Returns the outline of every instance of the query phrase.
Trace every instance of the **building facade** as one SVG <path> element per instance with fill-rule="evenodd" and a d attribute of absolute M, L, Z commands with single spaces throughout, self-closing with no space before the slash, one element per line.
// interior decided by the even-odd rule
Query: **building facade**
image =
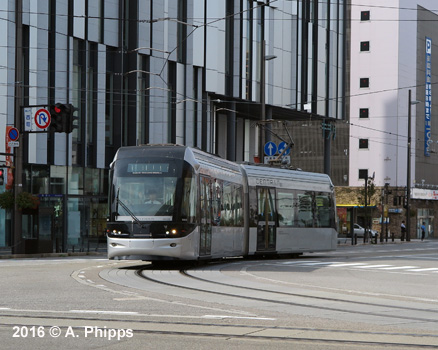
<path fill-rule="evenodd" d="M 104 244 L 107 200 L 107 170 L 119 146 L 151 143 L 177 143 L 200 148 L 231 160 L 249 161 L 260 155 L 262 143 L 266 141 L 256 124 L 270 118 L 282 120 L 306 120 L 310 117 L 332 120 L 345 118 L 345 1 L 288 0 L 269 1 L 233 0 L 49 0 L 45 1 L 7 0 L 0 3 L 0 26 L 3 33 L 0 49 L 0 100 L 0 165 L 9 171 L 0 192 L 10 189 L 39 196 L 38 210 L 0 209 L 0 247 L 9 248 L 16 253 L 48 252 L 95 249 Z M 46 108 L 56 103 L 71 103 L 77 110 L 77 127 L 70 133 L 48 133 L 43 130 L 25 131 L 23 119 L 26 113 L 35 114 L 35 109 Z M 20 130 L 19 147 L 8 147 L 10 140 L 6 134 L 11 126 Z"/>
<path fill-rule="evenodd" d="M 433 96 L 434 87 L 438 79 L 438 56 L 437 51 L 438 35 L 436 2 L 432 0 L 390 0 L 383 3 L 376 0 L 351 0 L 348 4 L 348 41 L 349 97 L 347 106 L 349 125 L 349 163 L 348 186 L 355 187 L 363 186 L 370 177 L 383 194 L 386 184 L 389 200 L 377 200 L 376 208 L 369 218 L 369 224 L 380 225 L 384 205 L 387 201 L 391 229 L 400 237 L 400 222 L 407 219 L 406 204 L 408 181 L 411 188 L 411 237 L 418 238 L 422 222 L 427 224 L 429 237 L 436 237 L 434 217 L 437 209 L 435 191 L 438 187 L 437 173 L 438 169 L 438 126 L 433 117 L 438 111 L 438 99 Z M 364 214 L 356 196 L 352 196 L 347 204 L 347 197 L 337 204 L 352 211 L 349 227 L 353 221 L 364 221 Z M 408 121 L 411 116 L 410 136 Z"/>

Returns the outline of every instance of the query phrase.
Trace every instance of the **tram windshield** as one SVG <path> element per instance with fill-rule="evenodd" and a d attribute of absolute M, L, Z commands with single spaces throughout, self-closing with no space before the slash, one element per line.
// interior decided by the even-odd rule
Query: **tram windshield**
<path fill-rule="evenodd" d="M 196 198 L 191 198 L 196 191 L 192 188 L 195 183 L 190 166 L 186 163 L 174 160 L 164 162 L 160 160 L 156 161 L 136 159 L 121 159 L 116 162 L 113 173 L 112 206 L 116 221 L 166 221 L 177 220 L 190 221 L 195 212 L 194 203 Z"/>

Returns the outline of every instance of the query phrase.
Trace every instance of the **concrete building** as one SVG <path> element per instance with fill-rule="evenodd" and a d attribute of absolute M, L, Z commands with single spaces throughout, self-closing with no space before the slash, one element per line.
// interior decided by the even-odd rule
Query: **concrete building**
<path fill-rule="evenodd" d="M 438 177 L 438 125 L 433 117 L 438 111 L 438 99 L 434 97 L 433 92 L 438 79 L 438 29 L 436 25 L 438 18 L 436 0 L 389 0 L 384 2 L 373 0 L 351 0 L 348 7 L 349 25 L 349 47 L 348 51 L 349 83 L 348 115 L 349 123 L 349 163 L 348 186 L 355 187 L 363 186 L 367 178 L 374 177 L 374 183 L 381 191 L 387 183 L 387 192 L 382 199 L 371 205 L 377 207 L 369 218 L 378 228 L 383 204 L 387 203 L 388 194 L 390 198 L 388 205 L 391 229 L 400 235 L 400 222 L 406 219 L 406 211 L 404 207 L 408 182 L 412 190 L 411 197 L 411 237 L 419 237 L 419 228 L 422 222 L 426 222 L 429 237 L 436 237 L 434 217 L 438 209 L 437 201 Z M 364 212 L 359 208 L 356 214 L 351 213 L 350 224 L 355 220 L 364 222 Z M 408 118 L 411 114 L 411 132 L 410 155 L 408 155 Z M 348 205 L 355 206 L 354 196 Z M 410 171 L 408 171 L 408 159 L 410 159 Z M 356 201 L 356 206 L 364 205 Z"/>
<path fill-rule="evenodd" d="M 37 195 L 40 203 L 37 210 L 0 209 L 0 247 L 12 248 L 15 253 L 85 250 L 103 243 L 106 216 L 107 169 L 119 146 L 151 143 L 176 143 L 194 146 L 235 161 L 247 161 L 261 156 L 261 146 L 265 140 L 255 124 L 266 119 L 292 120 L 323 119 L 328 121 L 345 118 L 345 1 L 280 0 L 276 1 L 198 0 L 51 0 L 44 1 L 8 0 L 0 2 L 0 28 L 3 33 L 0 48 L 0 164 L 9 171 L 0 192 L 8 188 Z M 47 108 L 56 103 L 69 103 L 77 108 L 78 126 L 72 133 L 49 133 L 38 127 L 34 117 L 41 108 Z M 19 147 L 11 148 L 6 134 L 11 126 L 19 130 Z M 33 126 L 25 130 L 25 115 Z"/>

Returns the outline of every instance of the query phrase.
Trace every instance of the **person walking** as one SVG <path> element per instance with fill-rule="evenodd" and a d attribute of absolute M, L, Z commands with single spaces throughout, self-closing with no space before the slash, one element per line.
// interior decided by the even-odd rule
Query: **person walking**
<path fill-rule="evenodd" d="M 401 241 L 404 241 L 405 239 L 406 234 L 406 230 L 405 221 L 402 221 L 401 226 Z"/>
<path fill-rule="evenodd" d="M 425 226 L 425 222 L 423 222 L 423 224 L 421 226 L 421 241 L 423 241 L 425 237 L 426 228 Z"/>

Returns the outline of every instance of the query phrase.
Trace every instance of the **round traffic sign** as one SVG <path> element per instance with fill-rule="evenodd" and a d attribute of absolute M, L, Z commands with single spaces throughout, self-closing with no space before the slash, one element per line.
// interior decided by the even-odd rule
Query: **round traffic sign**
<path fill-rule="evenodd" d="M 17 141 L 19 137 L 19 133 L 18 129 L 13 127 L 14 128 L 10 128 L 8 132 L 8 136 L 10 141 Z"/>
<path fill-rule="evenodd" d="M 51 120 L 51 116 L 48 110 L 47 110 L 43 108 L 37 111 L 34 116 L 35 124 L 39 129 L 46 129 L 50 124 Z"/>
<path fill-rule="evenodd" d="M 284 155 L 289 155 L 291 150 L 290 149 L 290 148 L 287 143 L 283 141 L 283 142 L 280 143 L 278 147 L 278 152 L 281 153 L 284 151 L 283 155 L 286 156 Z"/>
<path fill-rule="evenodd" d="M 264 147 L 264 151 L 267 156 L 272 156 L 276 154 L 277 152 L 277 146 L 274 142 L 270 141 L 266 143 Z"/>

